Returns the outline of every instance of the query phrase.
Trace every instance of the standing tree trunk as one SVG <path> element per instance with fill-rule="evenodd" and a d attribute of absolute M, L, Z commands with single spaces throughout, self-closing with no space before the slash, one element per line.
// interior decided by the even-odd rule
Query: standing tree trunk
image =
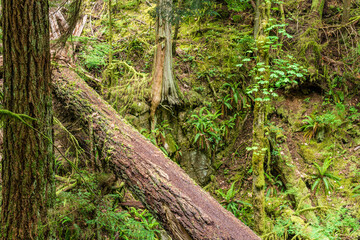
<path fill-rule="evenodd" d="M 312 20 L 317 21 L 321 21 L 323 13 L 324 6 L 325 4 L 325 0 L 313 0 L 312 2 L 311 9 L 311 13 L 313 17 L 316 17 Z"/>
<path fill-rule="evenodd" d="M 51 142 L 53 137 L 52 122 L 53 117 L 52 108 L 50 62 L 49 27 L 49 11 L 48 0 L 2 0 L 3 13 L 4 89 L 5 108 L 15 113 L 24 114 L 36 119 L 28 123 L 31 127 L 12 118 L 6 118 L 4 129 L 4 154 L 2 162 L 2 197 L 1 220 L 1 239 L 46 239 L 47 230 L 39 237 L 38 226 L 47 224 L 47 210 L 51 205 L 54 195 L 53 183 L 54 175 L 53 169 L 54 165 L 53 147 Z"/>
<path fill-rule="evenodd" d="M 351 1 L 352 0 L 343 0 L 343 11 L 342 20 L 342 24 L 345 24 L 349 22 L 350 17 Z"/>
<path fill-rule="evenodd" d="M 178 37 L 178 35 L 180 27 L 181 18 L 181 14 L 182 13 L 178 14 L 177 19 L 175 19 L 176 23 L 175 22 L 175 27 L 173 40 L 172 47 L 172 55 L 176 55 L 176 48 Z M 177 11 L 180 12 L 182 10 L 183 6 L 184 0 L 179 0 L 177 4 Z"/>
<path fill-rule="evenodd" d="M 256 15 L 257 20 L 255 21 L 254 32 L 255 40 L 257 47 L 258 63 L 262 63 L 265 70 L 257 73 L 257 77 L 265 84 L 255 83 L 259 86 L 259 90 L 256 93 L 255 99 L 260 99 L 255 101 L 253 127 L 253 147 L 254 149 L 252 157 L 253 181 L 253 205 L 254 209 L 255 231 L 261 236 L 265 231 L 265 197 L 264 195 L 265 187 L 264 164 L 265 158 L 269 148 L 269 144 L 265 134 L 265 126 L 267 119 L 267 107 L 265 103 L 265 98 L 269 96 L 264 95 L 263 91 L 269 88 L 269 53 L 268 55 L 269 48 L 267 43 L 268 41 L 268 34 L 265 29 L 266 29 L 269 22 L 271 3 L 269 0 L 258 0 L 256 10 L 257 10 Z"/>
<path fill-rule="evenodd" d="M 157 3 L 156 34 L 156 49 L 155 53 L 152 86 L 152 100 L 151 104 L 150 115 L 152 123 L 152 127 L 156 126 L 155 125 L 155 113 L 158 106 L 162 101 L 166 101 L 172 105 L 178 104 L 179 100 L 177 92 L 176 85 L 173 75 L 172 66 L 172 54 L 171 31 L 171 22 L 172 0 L 158 0 Z"/>

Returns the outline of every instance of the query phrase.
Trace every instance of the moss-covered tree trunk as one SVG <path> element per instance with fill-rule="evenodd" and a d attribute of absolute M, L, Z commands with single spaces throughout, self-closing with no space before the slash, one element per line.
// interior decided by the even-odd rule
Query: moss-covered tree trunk
<path fill-rule="evenodd" d="M 312 207 L 312 204 L 310 198 L 310 192 L 305 183 L 301 178 L 301 174 L 296 165 L 292 157 L 286 142 L 277 144 L 276 141 L 276 136 L 271 136 L 275 143 L 273 147 L 277 149 L 281 149 L 281 154 L 276 158 L 276 162 L 275 167 L 280 173 L 281 180 L 285 184 L 286 188 L 291 194 L 296 205 L 296 209 L 299 211 L 303 209 L 308 209 Z M 313 211 L 306 211 L 302 214 L 307 218 L 307 220 L 313 224 L 318 224 L 318 219 Z"/>
<path fill-rule="evenodd" d="M 23 123 L 12 118 L 6 118 L 4 129 L 4 154 L 2 162 L 2 195 L 1 218 L 1 239 L 35 239 L 39 237 L 46 240 L 46 236 L 38 236 L 38 224 L 46 224 L 47 211 L 50 206 L 54 196 L 53 185 L 54 174 L 53 169 L 54 165 L 53 148 L 51 142 L 53 134 L 52 127 L 52 108 L 49 35 L 49 17 L 48 0 L 2 0 L 3 14 L 4 83 L 4 102 L 5 108 L 16 113 L 27 115 L 37 120 L 28 122 L 36 131 Z"/>
<path fill-rule="evenodd" d="M 322 15 L 325 3 L 325 0 L 313 0 L 312 2 L 311 9 L 311 13 L 312 17 L 316 17 L 311 20 L 317 21 L 322 19 Z"/>
<path fill-rule="evenodd" d="M 267 112 L 266 99 L 269 96 L 265 96 L 263 92 L 269 87 L 269 59 L 267 42 L 268 40 L 268 34 L 266 30 L 270 17 L 270 12 L 271 2 L 268 0 L 260 0 L 256 2 L 258 4 L 256 8 L 257 11 L 256 15 L 258 18 L 255 23 L 258 23 L 254 27 L 254 31 L 255 41 L 258 49 L 257 54 L 258 56 L 257 61 L 263 65 L 264 71 L 258 71 L 256 78 L 261 80 L 264 84 L 256 83 L 254 84 L 258 86 L 258 90 L 256 93 L 254 110 L 253 133 L 253 152 L 252 159 L 253 181 L 253 202 L 255 226 L 255 231 L 260 235 L 265 232 L 265 198 L 264 194 L 265 188 L 264 165 L 265 158 L 268 151 L 269 145 L 268 141 L 265 135 L 265 126 L 267 119 Z"/>
<path fill-rule="evenodd" d="M 304 55 L 306 59 L 313 67 L 315 72 L 318 72 L 322 68 L 321 63 L 321 45 L 319 37 L 319 29 L 322 25 L 322 19 L 323 11 L 325 3 L 325 0 L 313 0 L 312 3 L 310 12 L 306 21 L 306 24 L 309 26 L 303 34 L 301 34 L 299 41 L 301 49 L 300 50 Z"/>
<path fill-rule="evenodd" d="M 172 0 L 158 0 L 157 3 L 156 32 L 156 48 L 154 60 L 154 64 L 152 84 L 152 98 L 150 114 L 152 121 L 152 127 L 155 123 L 155 112 L 159 104 L 163 101 L 165 101 L 173 106 L 179 102 L 174 76 L 173 78 L 172 63 L 172 53 L 171 30 L 171 20 L 172 4 Z"/>
<path fill-rule="evenodd" d="M 172 54 L 175 55 L 176 55 L 176 48 L 178 37 L 179 30 L 180 28 L 181 16 L 178 16 L 178 19 L 177 17 L 175 27 L 173 40 L 172 47 Z M 181 11 L 183 7 L 184 1 L 185 0 L 179 0 L 177 3 L 177 11 Z"/>
<path fill-rule="evenodd" d="M 343 9 L 342 20 L 342 24 L 345 24 L 349 22 L 350 17 L 351 1 L 352 0 L 343 0 Z"/>
<path fill-rule="evenodd" d="M 57 116 L 62 121 L 72 121 L 75 117 L 80 129 L 91 129 L 97 146 L 102 146 L 101 151 L 104 155 L 103 164 L 123 179 L 132 192 L 157 219 L 174 240 L 195 239 L 202 240 L 206 239 L 247 240 L 260 239 L 250 229 L 240 222 L 236 217 L 226 210 L 214 199 L 202 189 L 176 164 L 169 159 L 155 146 L 132 127 L 124 122 L 114 109 L 81 79 L 68 69 L 63 69 L 59 72 L 54 72 L 55 77 L 54 88 L 54 98 L 57 105 L 55 109 L 61 109 Z"/>

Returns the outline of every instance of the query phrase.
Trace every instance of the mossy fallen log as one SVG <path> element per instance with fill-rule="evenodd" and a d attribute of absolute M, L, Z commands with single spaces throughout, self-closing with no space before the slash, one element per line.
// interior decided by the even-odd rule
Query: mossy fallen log
<path fill-rule="evenodd" d="M 83 129 L 90 129 L 96 140 L 96 144 L 102 147 L 102 152 L 106 154 L 104 160 L 109 168 L 126 182 L 133 194 L 137 196 L 142 203 L 157 219 L 173 239 L 240 239 L 249 240 L 261 239 L 239 220 L 223 208 L 220 204 L 201 188 L 177 165 L 165 156 L 162 152 L 122 119 L 112 107 L 108 104 L 75 73 L 67 68 L 54 70 L 54 99 L 56 108 L 62 111 L 57 114 L 59 119 L 72 119 L 77 121 Z"/>

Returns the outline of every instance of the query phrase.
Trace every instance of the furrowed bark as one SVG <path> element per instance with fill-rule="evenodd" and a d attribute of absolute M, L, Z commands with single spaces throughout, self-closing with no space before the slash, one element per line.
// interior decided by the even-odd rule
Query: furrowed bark
<path fill-rule="evenodd" d="M 25 114 L 35 119 L 25 124 L 12 118 L 6 118 L 4 122 L 4 137 L 1 176 L 2 191 L 0 239 L 48 239 L 47 212 L 55 197 L 54 185 L 54 161 L 52 140 L 53 134 L 52 127 L 53 117 L 51 91 L 50 50 L 49 37 L 49 6 L 47 0 L 28 1 L 22 0 L 2 0 L 3 13 L 2 20 L 4 63 L 4 108 L 18 114 Z"/>
<path fill-rule="evenodd" d="M 96 144 L 103 146 L 103 152 L 106 153 L 107 164 L 115 174 L 119 176 L 125 181 L 132 192 L 157 219 L 170 235 L 175 239 L 241 239 L 248 240 L 260 238 L 230 213 L 223 208 L 220 204 L 201 188 L 177 165 L 165 156 L 157 147 L 153 145 L 132 127 L 123 120 L 110 105 L 105 102 L 101 97 L 73 72 L 65 68 L 54 72 L 54 99 L 58 109 L 63 109 L 58 118 L 75 118 L 84 129 L 89 129 L 88 125 L 92 124 L 93 133 L 96 139 Z"/>
<path fill-rule="evenodd" d="M 152 82 L 152 95 L 151 110 L 150 112 L 152 128 L 154 128 L 156 123 L 155 118 L 155 113 L 157 108 L 161 102 L 166 101 L 171 105 L 175 105 L 179 103 L 179 98 L 177 93 L 175 80 L 173 76 L 172 65 L 172 53 L 171 30 L 171 20 L 172 4 L 172 0 L 158 0 L 157 2 L 158 10 L 157 8 L 156 27 L 156 50 L 154 60 L 154 66 Z"/>

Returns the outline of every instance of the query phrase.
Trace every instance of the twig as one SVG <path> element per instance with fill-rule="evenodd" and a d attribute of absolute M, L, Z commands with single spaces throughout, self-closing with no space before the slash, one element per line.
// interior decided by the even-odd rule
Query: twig
<path fill-rule="evenodd" d="M 152 7 L 152 4 L 147 0 L 145 0 L 146 4 L 150 7 Z"/>
<path fill-rule="evenodd" d="M 56 195 L 57 197 L 60 193 L 68 191 L 74 188 L 75 186 L 76 188 L 77 182 L 74 182 L 74 183 L 66 185 L 67 186 L 62 186 L 64 187 L 56 191 Z"/>
<path fill-rule="evenodd" d="M 307 211 L 313 211 L 318 210 L 323 208 L 327 209 L 332 207 L 324 206 L 316 206 L 318 207 L 313 207 L 307 208 L 297 211 L 298 214 L 300 214 Z"/>

